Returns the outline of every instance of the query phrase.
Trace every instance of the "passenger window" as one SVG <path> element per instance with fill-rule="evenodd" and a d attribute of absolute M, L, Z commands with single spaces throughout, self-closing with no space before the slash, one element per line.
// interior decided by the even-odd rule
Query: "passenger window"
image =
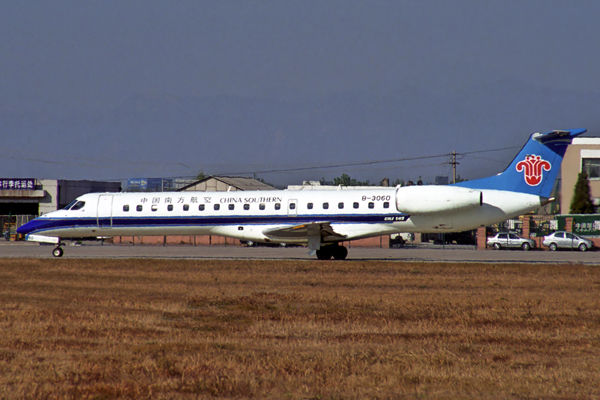
<path fill-rule="evenodd" d="M 356 209 L 360 208 L 359 207 L 359 203 L 358 202 L 354 202 L 353 204 L 353 208 Z"/>
<path fill-rule="evenodd" d="M 568 233 L 565 233 L 566 238 L 569 239 L 574 239 L 574 235 L 572 233 L 566 232 Z"/>
<path fill-rule="evenodd" d="M 280 203 L 276 203 L 275 206 L 275 210 L 280 210 L 281 206 L 281 205 Z"/>
<path fill-rule="evenodd" d="M 369 202 L 368 204 L 368 208 L 370 209 L 374 209 L 374 204 L 373 202 Z"/>
<path fill-rule="evenodd" d="M 259 209 L 261 210 L 265 210 L 265 205 L 266 204 L 262 203 L 259 205 Z"/>
<path fill-rule="evenodd" d="M 307 204 L 307 209 L 313 209 L 313 203 L 312 202 L 310 203 Z"/>
<path fill-rule="evenodd" d="M 514 234 L 509 234 L 509 238 L 512 239 L 518 239 L 518 236 Z"/>
<path fill-rule="evenodd" d="M 328 202 L 324 202 L 326 203 L 323 203 L 323 209 L 328 209 L 329 207 L 329 206 Z"/>
<path fill-rule="evenodd" d="M 169 204 L 167 208 L 168 211 L 173 211 L 173 205 L 171 204 Z"/>
<path fill-rule="evenodd" d="M 234 204 L 229 204 L 228 207 L 229 210 L 234 210 L 234 206 L 235 208 Z"/>
<path fill-rule="evenodd" d="M 129 205 L 124 205 L 123 207 L 123 211 L 126 212 L 130 211 L 129 210 Z"/>
<path fill-rule="evenodd" d="M 342 209 L 344 208 L 344 204 L 345 203 L 341 202 L 339 203 L 338 204 L 338 209 Z"/>
<path fill-rule="evenodd" d="M 151 206 L 151 210 L 154 212 L 157 211 L 158 207 L 156 204 L 154 204 Z"/>
<path fill-rule="evenodd" d="M 205 206 L 204 204 L 200 204 L 199 207 L 199 211 L 203 211 L 205 210 Z"/>
<path fill-rule="evenodd" d="M 559 238 L 564 238 L 564 233 L 561 232 L 554 235 L 556 236 L 554 237 Z"/>
<path fill-rule="evenodd" d="M 296 203 L 290 203 L 289 206 L 290 209 L 293 210 L 296 208 Z"/>
<path fill-rule="evenodd" d="M 141 205 L 137 205 L 136 209 L 139 213 L 140 212 L 143 210 L 143 206 Z"/>
<path fill-rule="evenodd" d="M 507 234 L 499 234 L 498 237 L 498 239 L 507 239 Z"/>
<path fill-rule="evenodd" d="M 220 205 L 218 204 L 214 204 L 214 210 L 217 211 L 220 209 Z"/>
<path fill-rule="evenodd" d="M 248 210 L 250 209 L 250 205 L 248 204 L 244 204 L 243 208 L 245 209 L 243 210 Z"/>
<path fill-rule="evenodd" d="M 389 208 L 389 202 L 385 202 L 384 201 L 383 206 L 385 209 Z"/>
<path fill-rule="evenodd" d="M 188 204 L 184 204 L 183 206 L 183 210 L 185 211 L 189 211 L 189 206 Z"/>

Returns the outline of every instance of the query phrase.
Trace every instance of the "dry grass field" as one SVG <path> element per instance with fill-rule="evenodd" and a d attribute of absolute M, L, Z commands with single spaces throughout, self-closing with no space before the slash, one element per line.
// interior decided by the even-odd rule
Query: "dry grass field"
<path fill-rule="evenodd" d="M 62 399 L 165 398 L 210 399 L 214 398 L 329 399 L 428 399 L 451 398 L 583 399 L 600 398 L 600 267 L 572 265 L 462 264 L 352 261 L 341 262 L 293 261 L 94 260 L 80 259 L 1 259 L 0 264 L 0 398 Z"/>

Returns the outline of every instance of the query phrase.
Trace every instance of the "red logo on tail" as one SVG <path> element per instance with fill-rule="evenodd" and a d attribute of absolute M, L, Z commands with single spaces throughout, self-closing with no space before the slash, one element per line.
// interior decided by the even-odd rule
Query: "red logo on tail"
<path fill-rule="evenodd" d="M 543 176 L 543 170 L 550 171 L 551 165 L 548 161 L 542 160 L 541 156 L 531 155 L 527 155 L 524 161 L 517 162 L 516 169 L 518 172 L 525 171 L 524 176 L 525 181 L 528 185 L 532 186 L 536 186 L 540 184 Z"/>

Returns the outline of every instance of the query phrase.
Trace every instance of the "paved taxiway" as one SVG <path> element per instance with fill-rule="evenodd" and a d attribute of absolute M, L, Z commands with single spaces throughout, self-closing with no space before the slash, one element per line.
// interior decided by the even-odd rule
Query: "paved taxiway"
<path fill-rule="evenodd" d="M 436 246 L 431 245 L 411 248 L 349 248 L 348 260 L 388 260 L 466 262 L 529 262 L 591 264 L 600 265 L 600 252 L 559 251 L 555 252 L 536 250 L 529 251 L 511 250 L 476 250 L 469 246 Z M 273 248 L 265 247 L 249 248 L 237 246 L 200 246 L 178 245 L 158 246 L 148 245 L 142 246 L 89 244 L 78 246 L 64 246 L 64 258 L 141 258 L 194 259 L 295 259 L 317 260 L 315 256 L 309 256 L 306 248 Z M 4 242 L 0 243 L 0 258 L 53 258 L 51 254 L 53 246 L 22 242 Z"/>

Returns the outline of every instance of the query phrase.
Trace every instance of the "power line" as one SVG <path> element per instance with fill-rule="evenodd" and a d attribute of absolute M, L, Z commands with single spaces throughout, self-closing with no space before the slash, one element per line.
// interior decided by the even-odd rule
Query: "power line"
<path fill-rule="evenodd" d="M 313 170 L 332 169 L 346 167 L 372 165 L 388 163 L 400 162 L 439 158 L 451 156 L 453 153 L 445 153 L 443 154 L 425 156 L 383 160 L 369 161 L 349 163 L 302 167 L 277 169 L 261 170 L 238 172 L 227 172 L 219 171 L 209 174 L 212 175 L 248 175 L 277 173 L 296 172 Z M 459 153 L 454 152 L 456 159 L 462 159 L 467 155 L 499 151 L 510 150 L 521 148 L 520 146 L 512 146 L 509 147 L 481 150 Z M 170 178 L 180 178 L 187 179 L 196 177 L 191 175 L 170 176 Z M 450 164 L 447 162 L 436 164 L 423 164 L 415 167 L 423 167 L 447 164 Z M 120 180 L 126 179 L 128 178 L 120 178 Z M 119 179 L 110 179 L 114 181 Z M 475 158 L 480 158 L 478 157 L 472 156 Z M 390 166 L 385 169 L 391 168 Z"/>
<path fill-rule="evenodd" d="M 506 150 L 520 148 L 512 146 L 514 147 L 509 147 L 483 150 L 460 153 L 447 153 L 436 155 L 404 158 L 383 160 L 358 162 L 350 163 L 327 165 L 281 169 L 251 171 L 243 172 L 245 174 L 263 174 L 272 173 L 293 172 L 313 170 L 328 169 L 357 166 L 371 165 L 389 163 L 410 161 L 446 157 L 453 154 L 455 156 L 461 156 L 480 153 Z M 221 174 L 225 175 L 237 175 L 242 173 L 230 172 Z"/>
<path fill-rule="evenodd" d="M 381 160 L 376 160 L 357 162 L 300 167 L 273 169 L 267 169 L 239 172 L 225 172 L 213 173 L 216 175 L 246 175 L 263 174 L 295 172 L 341 168 L 373 165 L 439 158 L 453 156 L 453 160 L 460 159 L 467 155 L 507 150 L 511 150 L 520 147 L 516 146 L 508 147 L 473 151 L 458 153 L 454 152 L 434 155 Z M 113 165 L 86 164 L 85 161 L 95 163 L 101 163 L 138 165 L 135 171 L 142 171 L 142 165 L 152 165 L 156 167 L 157 163 L 142 161 L 101 159 L 67 156 L 61 156 L 61 159 L 69 159 L 74 161 L 63 161 L 41 158 L 47 154 L 40 153 L 36 154 L 41 157 L 21 156 L 5 156 L 3 157 L 17 160 L 53 164 L 85 166 L 94 168 L 117 169 L 124 168 Z M 180 162 L 175 163 L 171 162 L 164 162 L 157 165 L 168 166 L 182 165 L 189 168 Z M 189 175 L 185 176 L 181 175 L 172 178 L 192 178 L 195 176 Z M 33 153 L 13 150 L 18 153 L 32 154 Z M 117 178 L 109 180 L 121 180 L 129 178 Z"/>

